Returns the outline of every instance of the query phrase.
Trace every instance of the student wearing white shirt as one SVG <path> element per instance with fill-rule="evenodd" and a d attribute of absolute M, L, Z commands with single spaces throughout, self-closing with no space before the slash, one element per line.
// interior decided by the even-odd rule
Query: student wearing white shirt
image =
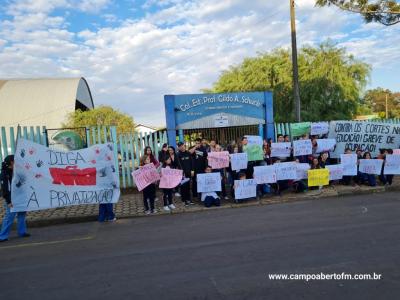
<path fill-rule="evenodd" d="M 219 206 L 220 206 L 220 199 L 216 192 L 215 191 L 213 192 L 205 192 L 201 193 L 201 201 L 204 203 L 205 207 L 211 207 L 212 205 Z M 205 170 L 205 173 L 212 173 L 212 168 L 209 166 L 207 166 Z"/>

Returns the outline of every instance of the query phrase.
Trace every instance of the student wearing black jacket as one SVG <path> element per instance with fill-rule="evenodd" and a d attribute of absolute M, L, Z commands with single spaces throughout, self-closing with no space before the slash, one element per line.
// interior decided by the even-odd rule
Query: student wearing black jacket
<path fill-rule="evenodd" d="M 12 208 L 11 195 L 11 184 L 13 175 L 14 159 L 14 155 L 8 155 L 4 160 L 1 167 L 1 175 L 0 175 L 2 195 L 5 200 L 5 210 L 6 212 L 4 217 L 0 234 L 0 242 L 7 241 L 11 230 L 12 225 L 16 216 L 18 221 L 18 235 L 21 237 L 28 237 L 31 235 L 26 232 L 26 223 L 25 219 L 26 215 L 26 212 L 11 212 L 10 209 Z"/>
<path fill-rule="evenodd" d="M 192 154 L 188 151 L 187 152 L 186 147 L 184 143 L 180 142 L 178 144 L 178 153 L 177 151 L 178 164 L 179 168 L 183 170 L 183 174 L 185 178 L 185 179 L 189 179 L 182 184 L 181 185 L 181 196 L 182 202 L 184 202 L 186 206 L 190 204 L 195 204 L 191 201 L 191 197 L 190 188 L 191 178 L 193 177 L 194 173 Z"/>
<path fill-rule="evenodd" d="M 197 189 L 197 174 L 199 174 L 203 173 L 207 166 L 207 148 L 202 145 L 201 143 L 201 139 L 199 137 L 195 142 L 195 146 L 188 151 L 192 154 L 193 163 L 194 175 L 192 179 L 192 194 L 193 198 L 198 196 Z"/>
<path fill-rule="evenodd" d="M 165 142 L 162 146 L 162 149 L 159 151 L 158 156 L 158 160 L 162 165 L 165 161 L 165 160 L 169 158 L 168 144 L 166 143 Z"/>

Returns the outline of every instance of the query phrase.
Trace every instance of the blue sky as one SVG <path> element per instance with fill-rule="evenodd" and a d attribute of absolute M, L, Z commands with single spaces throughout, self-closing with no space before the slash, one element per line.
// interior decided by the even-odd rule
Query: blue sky
<path fill-rule="evenodd" d="M 88 80 L 96 104 L 111 105 L 133 116 L 136 122 L 157 126 L 164 125 L 163 94 L 197 93 L 203 88 L 211 87 L 223 70 L 247 57 L 279 47 L 290 47 L 289 10 L 288 1 L 276 0 L 186 0 L 17 0 L 2 0 L 0 8 L 0 78 L 64 77 L 83 76 Z M 345 48 L 357 58 L 371 62 L 373 68 L 369 88 L 379 86 L 400 92 L 399 76 L 400 62 L 400 25 L 386 27 L 375 23 L 365 24 L 360 16 L 340 11 L 335 8 L 314 8 L 314 0 L 297 0 L 296 4 L 298 39 L 299 48 L 305 44 L 315 45 L 329 39 Z"/>

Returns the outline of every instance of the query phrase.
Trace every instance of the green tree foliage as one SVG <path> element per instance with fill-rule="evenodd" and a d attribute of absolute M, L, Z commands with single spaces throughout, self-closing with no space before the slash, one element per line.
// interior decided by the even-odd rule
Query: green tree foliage
<path fill-rule="evenodd" d="M 386 96 L 387 98 L 388 118 L 400 118 L 400 93 L 393 93 L 392 91 L 378 87 L 379 88 L 368 90 L 362 100 L 362 107 L 367 110 L 368 109 L 373 113 L 377 114 L 384 119 L 386 116 Z"/>
<path fill-rule="evenodd" d="M 366 22 L 378 22 L 387 26 L 396 24 L 400 22 L 400 4 L 398 1 L 386 0 L 371 1 L 365 0 L 317 0 L 316 5 L 321 7 L 326 6 L 334 5 L 344 10 L 353 12 L 361 14 L 364 18 Z"/>
<path fill-rule="evenodd" d="M 347 54 L 343 48 L 339 48 L 329 43 L 325 43 L 317 47 L 303 47 L 299 52 L 298 60 L 302 119 L 308 121 L 350 119 L 356 114 L 361 93 L 366 85 L 370 70 L 370 66 Z M 256 91 L 272 90 L 274 94 L 274 101 L 275 121 L 284 122 L 294 121 L 294 103 L 292 89 L 292 75 L 291 52 L 286 49 L 277 49 L 267 53 L 261 53 L 256 57 L 244 59 L 242 63 L 223 72 L 218 80 L 210 91 L 217 92 Z"/>
<path fill-rule="evenodd" d="M 78 110 L 68 115 L 67 123 L 63 125 L 66 128 L 76 127 L 107 126 L 117 126 L 117 133 L 129 133 L 134 131 L 134 127 L 135 125 L 132 117 L 126 114 L 120 112 L 116 110 L 109 106 L 99 106 L 99 107 L 86 111 Z"/>

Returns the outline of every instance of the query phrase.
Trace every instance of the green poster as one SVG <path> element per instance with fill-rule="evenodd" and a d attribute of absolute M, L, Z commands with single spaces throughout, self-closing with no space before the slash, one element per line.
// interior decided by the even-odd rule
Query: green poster
<path fill-rule="evenodd" d="M 248 140 L 248 143 L 244 149 L 247 154 L 248 158 L 248 161 L 255 161 L 262 160 L 264 159 L 263 146 L 263 141 L 261 137 L 259 136 L 246 136 Z"/>
<path fill-rule="evenodd" d="M 300 123 L 294 123 L 290 124 L 291 129 L 291 133 L 293 137 L 297 137 L 302 135 L 310 133 L 311 125 L 311 123 L 309 122 L 304 122 Z"/>

